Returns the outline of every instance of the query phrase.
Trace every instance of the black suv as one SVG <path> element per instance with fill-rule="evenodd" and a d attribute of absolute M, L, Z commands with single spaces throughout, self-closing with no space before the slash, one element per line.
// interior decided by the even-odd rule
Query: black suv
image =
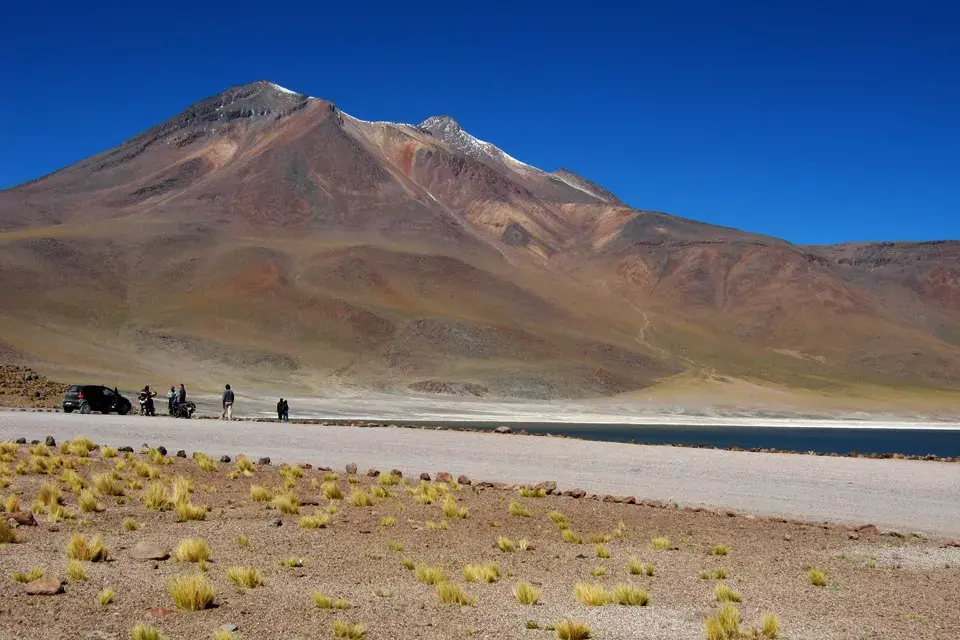
<path fill-rule="evenodd" d="M 119 394 L 118 390 L 96 385 L 70 385 L 65 393 L 62 405 L 64 413 L 70 413 L 76 410 L 83 414 L 87 414 L 94 410 L 104 414 L 115 412 L 121 415 L 127 414 L 132 408 L 131 402 Z"/>

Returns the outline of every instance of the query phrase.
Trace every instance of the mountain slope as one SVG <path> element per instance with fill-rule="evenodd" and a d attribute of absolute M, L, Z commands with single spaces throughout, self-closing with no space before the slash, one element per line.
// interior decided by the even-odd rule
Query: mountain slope
<path fill-rule="evenodd" d="M 28 363 L 77 375 L 116 375 L 132 381 L 159 375 L 218 380 L 228 376 L 268 385 L 350 386 L 534 397 L 583 397 L 631 392 L 687 375 L 719 380 L 730 376 L 812 390 L 861 383 L 899 388 L 950 389 L 960 382 L 960 283 L 957 243 L 800 247 L 772 238 L 628 207 L 604 188 L 566 170 L 543 172 L 470 135 L 450 117 L 432 117 L 417 125 L 362 121 L 340 111 L 333 103 L 260 82 L 227 90 L 106 152 L 0 194 L 0 349 Z"/>

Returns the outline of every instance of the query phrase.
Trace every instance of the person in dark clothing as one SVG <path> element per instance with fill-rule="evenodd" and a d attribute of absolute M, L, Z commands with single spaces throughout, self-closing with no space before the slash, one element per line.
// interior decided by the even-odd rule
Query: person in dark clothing
<path fill-rule="evenodd" d="M 175 415 L 174 411 L 175 405 L 177 401 L 177 397 L 175 387 L 171 386 L 171 387 L 167 394 L 168 404 L 168 414 L 172 416 Z"/>
<path fill-rule="evenodd" d="M 285 401 L 281 396 L 277 404 L 277 408 L 278 422 L 283 421 Z"/>
<path fill-rule="evenodd" d="M 186 401 L 186 393 L 185 388 L 183 383 L 181 383 L 177 392 L 177 404 L 184 405 Z"/>
<path fill-rule="evenodd" d="M 289 405 L 287 400 L 283 400 L 283 413 L 282 418 L 283 422 L 289 422 Z"/>
<path fill-rule="evenodd" d="M 220 419 L 232 420 L 232 408 L 235 398 L 234 392 L 232 390 L 230 385 L 226 383 L 222 398 L 223 411 Z"/>

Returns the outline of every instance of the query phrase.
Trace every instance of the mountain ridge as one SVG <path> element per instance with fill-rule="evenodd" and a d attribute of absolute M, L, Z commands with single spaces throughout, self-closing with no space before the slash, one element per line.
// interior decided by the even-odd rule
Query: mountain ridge
<path fill-rule="evenodd" d="M 744 380 L 793 389 L 816 390 L 873 386 L 951 392 L 960 382 L 960 243 L 850 243 L 815 247 L 628 206 L 603 187 L 565 169 L 542 171 L 469 134 L 450 116 L 433 116 L 416 125 L 359 120 L 335 105 L 261 80 L 212 95 L 111 149 L 30 182 L 0 192 L 1 350 L 21 354 L 26 363 L 128 376 L 154 375 L 184 362 L 207 375 L 265 376 L 281 383 L 320 387 L 345 384 L 396 390 L 469 388 L 489 394 L 528 397 L 585 397 L 639 392 L 677 379 Z M 86 336 L 90 345 L 70 345 L 76 331 Z"/>

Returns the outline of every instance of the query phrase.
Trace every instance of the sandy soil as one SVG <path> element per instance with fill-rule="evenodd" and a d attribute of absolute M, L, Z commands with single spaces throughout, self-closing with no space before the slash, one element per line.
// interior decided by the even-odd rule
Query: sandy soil
<path fill-rule="evenodd" d="M 0 439 L 41 439 L 50 433 L 59 440 L 85 435 L 96 441 L 136 447 L 145 442 L 161 444 L 174 451 L 181 448 L 235 456 L 237 452 L 340 468 L 351 461 L 367 466 L 398 468 L 405 472 L 452 470 L 475 478 L 514 482 L 557 481 L 563 489 L 582 488 L 586 491 L 732 509 L 749 513 L 858 524 L 873 523 L 882 528 L 960 536 L 956 505 L 960 503 L 960 464 L 903 460 L 879 460 L 722 451 L 584 441 L 568 439 L 393 428 L 361 428 L 333 426 L 219 421 L 40 413 L 0 412 Z"/>
<path fill-rule="evenodd" d="M 438 503 L 420 505 L 402 484 L 386 488 L 395 495 L 377 500 L 373 507 L 354 507 L 347 501 L 327 501 L 316 488 L 325 474 L 313 468 L 294 481 L 305 514 L 336 508 L 328 528 L 309 530 L 298 526 L 298 515 L 285 515 L 249 498 L 251 484 L 278 490 L 283 481 L 277 466 L 258 465 L 250 476 L 228 477 L 236 463 L 202 472 L 193 460 L 173 458 L 171 464 L 152 464 L 140 453 L 121 463 L 126 498 L 99 497 L 102 513 L 81 513 L 73 492 L 49 475 L 9 475 L 4 495 L 16 494 L 26 510 L 44 481 L 60 485 L 71 519 L 50 524 L 42 513 L 39 526 L 16 528 L 19 543 L 0 546 L 0 572 L 4 576 L 41 566 L 47 577 L 66 578 L 65 548 L 71 534 L 101 535 L 112 553 L 109 563 L 84 563 L 86 580 L 68 581 L 61 596 L 27 596 L 24 586 L 5 578 L 0 584 L 0 638 L 122 639 L 138 621 L 157 626 L 169 639 L 206 638 L 223 623 L 237 625 L 239 638 L 330 638 L 334 619 L 365 623 L 368 638 L 554 638 L 554 633 L 525 629 L 528 620 L 545 627 L 566 616 L 590 624 L 596 638 L 702 638 L 704 618 L 714 612 L 713 590 L 717 581 L 700 579 L 699 572 L 723 566 L 729 571 L 725 584 L 742 594 L 743 628 L 757 624 L 761 612 L 775 612 L 782 625 L 781 637 L 802 639 L 895 638 L 955 638 L 960 631 L 960 549 L 941 549 L 937 541 L 861 534 L 854 541 L 846 529 L 561 497 L 523 498 L 514 490 L 468 486 L 446 489 L 468 513 L 467 519 L 445 518 Z M 173 561 L 137 561 L 129 556 L 134 545 L 144 540 L 171 547 L 187 537 L 202 537 L 213 551 L 206 576 L 216 591 L 215 607 L 195 614 L 176 610 L 165 586 L 172 577 L 198 574 L 197 566 Z M 204 521 L 177 523 L 175 511 L 149 511 L 137 497 L 148 482 L 130 468 L 134 460 L 153 466 L 165 485 L 178 475 L 192 480 L 192 504 L 210 507 Z M 575 583 L 632 584 L 650 591 L 648 607 L 588 607 L 575 600 Z M 475 607 L 440 604 L 433 588 L 421 584 L 401 564 L 402 557 L 437 566 L 475 599 Z M 545 513 L 560 510 L 580 535 L 607 534 L 610 559 L 599 559 L 593 544 L 567 544 Z M 493 584 L 467 584 L 461 572 L 466 563 L 497 562 L 503 576 Z M 225 577 L 228 567 L 256 566 L 266 585 L 252 590 L 239 590 Z M 96 450 L 87 461 L 53 451 L 85 477 L 115 468 L 118 459 L 101 460 Z M 516 604 L 510 590 L 521 579 L 544 591 L 537 607 Z M 349 601 L 348 611 L 320 611 L 311 600 L 313 590 Z M 503 553 L 493 545 L 498 535 L 531 541 L 531 550 Z M 626 565 L 631 555 L 656 567 L 653 577 L 630 575 Z M 805 576 L 807 566 L 825 571 L 827 587 L 813 587 Z M 117 590 L 116 602 L 103 608 L 94 596 L 107 586 Z M 531 517 L 512 517 L 507 506 L 514 499 L 531 511 Z M 669 538 L 673 550 L 654 551 L 649 540 L 660 535 Z M 282 567 L 280 561 L 292 556 L 303 558 L 304 567 Z M 364 475 L 355 479 L 368 492 L 379 482 Z M 707 553 L 718 543 L 731 547 L 723 558 Z M 353 487 L 342 472 L 336 482 L 345 494 Z M 138 531 L 125 531 L 122 522 L 129 517 L 140 525 Z M 427 530 L 425 522 L 446 523 L 446 530 Z M 8 466 L 28 457 L 23 446 Z M 397 518 L 394 527 L 379 524 L 386 515 Z M 590 576 L 597 567 L 605 568 L 605 576 Z M 249 547 L 240 546 L 237 536 L 248 537 Z M 920 560 L 935 555 L 936 565 Z M 390 551 L 390 540 L 404 550 Z M 614 536 L 622 521 L 623 538 Z"/>

